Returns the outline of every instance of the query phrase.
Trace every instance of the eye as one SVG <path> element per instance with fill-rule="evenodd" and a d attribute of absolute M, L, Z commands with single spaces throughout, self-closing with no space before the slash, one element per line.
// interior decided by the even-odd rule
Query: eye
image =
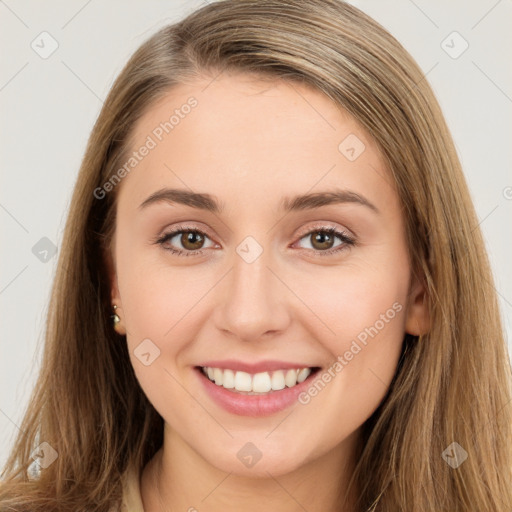
<path fill-rule="evenodd" d="M 157 238 L 152 242 L 159 244 L 165 249 L 179 256 L 190 256 L 202 254 L 206 248 L 215 246 L 206 233 L 196 228 L 183 226 L 177 226 L 175 229 Z M 355 239 L 347 233 L 332 226 L 324 226 L 311 229 L 302 236 L 299 241 L 310 238 L 310 248 L 306 248 L 322 256 L 329 255 L 345 250 L 351 246 L 355 245 Z M 204 245 L 206 240 L 210 240 L 211 245 L 207 246 Z M 337 237 L 341 242 L 335 245 L 335 238 Z M 176 244 L 182 245 L 181 246 L 176 248 Z"/>
<path fill-rule="evenodd" d="M 327 227 L 319 227 L 311 230 L 302 236 L 300 240 L 306 239 L 310 238 L 310 248 L 321 255 L 321 256 L 333 254 L 346 249 L 351 246 L 355 245 L 355 239 L 345 232 L 331 226 Z M 336 237 L 341 242 L 334 246 Z"/>
<path fill-rule="evenodd" d="M 210 238 L 202 231 L 196 228 L 189 228 L 182 226 L 178 226 L 172 231 L 167 233 L 162 236 L 157 238 L 154 242 L 162 245 L 164 249 L 168 250 L 175 254 L 188 256 L 203 253 L 205 240 Z M 176 248 L 171 244 L 181 244 L 181 247 Z"/>

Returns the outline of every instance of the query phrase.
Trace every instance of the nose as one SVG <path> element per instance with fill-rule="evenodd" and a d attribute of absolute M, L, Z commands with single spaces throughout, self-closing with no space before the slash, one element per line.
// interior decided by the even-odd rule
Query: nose
<path fill-rule="evenodd" d="M 287 306 L 290 292 L 283 283 L 282 276 L 278 277 L 279 271 L 275 270 L 275 261 L 269 251 L 265 249 L 254 261 L 245 258 L 243 252 L 235 252 L 232 259 L 233 263 L 231 270 L 225 278 L 219 292 L 216 310 L 214 316 L 216 327 L 222 331 L 242 341 L 253 341 L 277 334 L 285 331 L 290 322 L 290 310 Z"/>

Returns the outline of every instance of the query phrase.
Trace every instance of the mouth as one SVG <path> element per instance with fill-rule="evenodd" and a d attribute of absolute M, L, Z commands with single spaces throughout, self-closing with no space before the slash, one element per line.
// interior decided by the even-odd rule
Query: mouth
<path fill-rule="evenodd" d="M 321 369 L 320 367 L 301 367 L 290 369 L 278 369 L 271 371 L 252 373 L 231 369 L 214 367 L 196 366 L 195 369 L 211 382 L 222 388 L 235 394 L 246 395 L 257 395 L 261 396 L 270 395 L 289 388 L 293 388 L 314 377 Z"/>

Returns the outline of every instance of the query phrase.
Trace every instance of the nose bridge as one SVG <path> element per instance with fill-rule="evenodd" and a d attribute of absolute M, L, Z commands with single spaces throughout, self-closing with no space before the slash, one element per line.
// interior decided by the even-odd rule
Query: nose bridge
<path fill-rule="evenodd" d="M 285 302 L 285 291 L 279 289 L 282 285 L 271 270 L 275 259 L 270 250 L 251 236 L 247 236 L 235 249 L 232 261 L 232 269 L 228 278 L 224 294 L 218 306 L 220 310 L 218 328 L 229 331 L 240 339 L 255 339 L 270 331 L 278 331 L 284 329 L 288 320 Z"/>
<path fill-rule="evenodd" d="M 232 291 L 239 295 L 240 299 L 247 297 L 257 300 L 264 296 L 270 298 L 272 286 L 271 280 L 272 274 L 267 267 L 271 265 L 272 255 L 252 237 L 248 237 L 236 247 L 236 254 L 233 259 L 232 284 L 233 288 Z"/>

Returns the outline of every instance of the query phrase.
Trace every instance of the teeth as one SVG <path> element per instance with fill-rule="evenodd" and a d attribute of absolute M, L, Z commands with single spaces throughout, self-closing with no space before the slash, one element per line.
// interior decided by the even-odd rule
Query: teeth
<path fill-rule="evenodd" d="M 235 387 L 235 376 L 233 371 L 228 369 L 224 370 L 223 379 L 223 387 L 227 389 L 231 389 Z"/>
<path fill-rule="evenodd" d="M 214 371 L 214 378 L 215 384 L 220 385 L 224 384 L 223 383 L 223 372 L 221 369 L 215 368 Z"/>
<path fill-rule="evenodd" d="M 281 371 L 276 371 L 278 372 L 273 372 L 273 374 L 271 380 L 271 388 L 274 390 L 280 390 L 285 388 L 285 380 L 284 373 Z"/>
<path fill-rule="evenodd" d="M 241 371 L 234 371 L 229 369 L 209 368 L 201 368 L 205 375 L 218 386 L 249 394 L 264 394 L 269 392 L 281 390 L 287 387 L 292 387 L 299 383 L 302 383 L 311 373 L 311 368 L 280 370 L 269 372 L 263 372 L 255 374 L 251 374 Z"/>
<path fill-rule="evenodd" d="M 271 378 L 268 372 L 261 372 L 263 373 L 258 373 L 254 375 L 252 382 L 252 391 L 257 392 L 267 392 L 272 389 L 271 384 Z"/>
<path fill-rule="evenodd" d="M 251 375 L 245 372 L 237 371 L 235 375 L 235 389 L 239 391 L 252 391 L 252 380 Z"/>
<path fill-rule="evenodd" d="M 297 378 L 298 370 L 289 369 L 286 373 L 285 378 L 285 383 L 287 387 L 293 387 L 297 382 Z"/>
<path fill-rule="evenodd" d="M 299 371 L 297 377 L 297 381 L 298 383 L 302 383 L 309 375 L 311 372 L 309 368 L 304 368 Z"/>

